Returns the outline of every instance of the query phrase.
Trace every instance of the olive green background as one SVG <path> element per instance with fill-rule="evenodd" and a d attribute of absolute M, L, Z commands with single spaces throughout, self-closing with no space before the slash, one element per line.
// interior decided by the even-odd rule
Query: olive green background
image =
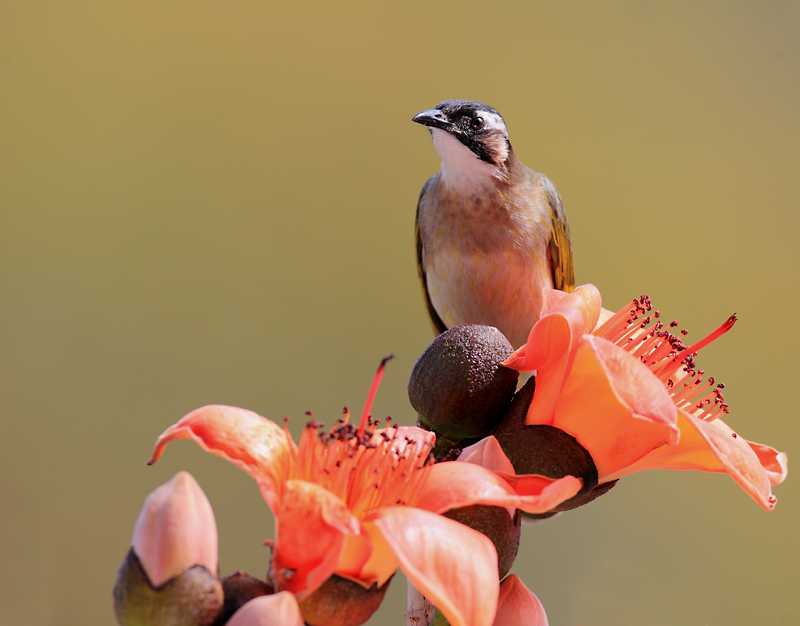
<path fill-rule="evenodd" d="M 330 424 L 346 403 L 359 410 L 380 357 L 394 353 L 373 413 L 413 423 L 404 387 L 411 367 L 432 336 L 417 282 L 413 238 L 414 207 L 421 185 L 440 166 L 426 130 L 410 122 L 412 115 L 446 98 L 481 99 L 502 111 L 522 162 L 550 176 L 560 190 L 570 219 L 578 282 L 594 282 L 614 310 L 644 292 L 697 340 L 737 311 L 741 322 L 698 359 L 721 382 L 733 410 L 728 420 L 744 437 L 798 453 L 797 283 L 800 276 L 800 7 L 797 2 L 615 2 L 611 3 L 333 2 L 27 0 L 0 7 L 0 626 L 112 625 L 111 589 L 143 497 L 182 468 L 194 473 L 217 512 L 223 574 L 239 568 L 261 576 L 267 566 L 272 517 L 249 476 L 188 442 L 174 443 L 155 467 L 144 467 L 156 435 L 186 412 L 207 403 L 235 404 L 277 419 L 289 414 L 296 433 L 308 408 Z M 778 508 L 766 514 L 725 475 L 648 471 L 628 478 L 590 506 L 525 529 L 515 570 L 544 603 L 553 626 L 791 624 L 798 616 L 800 494 L 794 474 L 777 490 Z M 406 587 L 399 574 L 373 624 L 402 624 Z"/>

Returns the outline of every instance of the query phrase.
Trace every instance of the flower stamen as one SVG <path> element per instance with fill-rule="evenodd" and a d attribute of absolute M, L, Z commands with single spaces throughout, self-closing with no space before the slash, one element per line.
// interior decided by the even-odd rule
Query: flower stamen
<path fill-rule="evenodd" d="M 318 484 L 340 498 L 356 517 L 372 509 L 395 504 L 407 504 L 419 491 L 426 474 L 419 471 L 432 462 L 430 451 L 432 445 L 429 441 L 416 440 L 403 435 L 400 427 L 392 425 L 390 416 L 386 420 L 386 428 L 377 431 L 380 421 L 369 416 L 373 401 L 378 390 L 386 364 L 391 356 L 382 360 L 372 383 L 358 427 L 349 423 L 350 412 L 345 406 L 343 419 L 339 419 L 329 431 L 324 431 L 324 424 L 313 419 L 308 422 L 301 436 L 293 478 Z"/>
<path fill-rule="evenodd" d="M 731 316 L 718 328 L 700 341 L 686 347 L 681 339 L 689 332 L 685 330 L 679 331 L 679 336 L 667 330 L 679 327 L 677 321 L 672 321 L 665 329 L 665 324 L 658 320 L 660 313 L 655 310 L 651 315 L 652 305 L 648 295 L 643 295 L 610 317 L 604 324 L 594 331 L 595 335 L 610 341 L 644 363 L 665 386 L 672 397 L 676 407 L 704 420 L 711 421 L 730 411 L 720 391 L 725 387 L 720 383 L 710 393 L 706 392 L 716 383 L 712 376 L 703 384 L 704 371 L 696 369 L 694 358 L 700 350 L 730 330 L 737 320 L 735 314 Z"/>

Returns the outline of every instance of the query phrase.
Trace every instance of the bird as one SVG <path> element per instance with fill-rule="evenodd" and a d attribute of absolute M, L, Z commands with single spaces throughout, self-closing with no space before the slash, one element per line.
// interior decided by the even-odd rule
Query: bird
<path fill-rule="evenodd" d="M 503 333 L 515 349 L 525 344 L 532 326 L 539 319 L 545 287 L 570 292 L 574 290 L 574 270 L 570 234 L 563 203 L 553 183 L 545 176 L 524 166 L 512 148 L 504 119 L 494 108 L 483 103 L 466 100 L 444 100 L 433 109 L 417 113 L 411 120 L 428 127 L 442 166 L 423 186 L 417 205 L 415 232 L 418 270 L 427 307 L 436 335 L 461 324 L 492 325 Z"/>

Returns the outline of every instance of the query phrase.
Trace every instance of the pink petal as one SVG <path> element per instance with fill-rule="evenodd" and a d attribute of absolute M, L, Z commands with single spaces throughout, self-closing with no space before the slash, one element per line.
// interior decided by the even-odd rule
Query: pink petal
<path fill-rule="evenodd" d="M 665 387 L 643 363 L 607 340 L 590 335 L 583 335 L 570 372 L 559 397 L 555 412 L 554 425 L 571 435 L 592 455 L 601 482 L 606 481 L 605 477 L 635 462 L 659 446 L 676 443 L 679 436 L 675 406 Z M 534 395 L 533 405 L 538 401 Z"/>
<path fill-rule="evenodd" d="M 457 460 L 459 462 L 467 462 L 475 464 L 491 470 L 508 474 L 515 474 L 514 469 L 512 464 L 502 449 L 495 436 L 490 435 L 476 443 L 463 449 Z"/>
<path fill-rule="evenodd" d="M 500 586 L 497 613 L 492 626 L 548 626 L 548 620 L 543 606 L 539 600 L 522 582 L 516 575 L 511 574 L 503 580 Z"/>
<path fill-rule="evenodd" d="M 459 523 L 430 512 L 408 507 L 388 507 L 371 512 L 369 517 L 379 529 L 407 577 L 444 615 L 451 626 L 490 626 L 494 619 L 498 595 L 497 556 L 493 545 L 489 539 L 480 533 Z"/>
<path fill-rule="evenodd" d="M 772 486 L 776 486 L 784 481 L 788 472 L 788 460 L 785 453 L 781 453 L 771 447 L 751 442 L 748 442 L 751 448 L 757 456 L 769 479 Z"/>
<path fill-rule="evenodd" d="M 765 452 L 767 448 L 758 444 L 752 444 L 732 431 L 725 423 L 718 419 L 710 422 L 704 421 L 683 411 L 679 411 L 678 423 L 681 433 L 680 440 L 677 445 L 656 449 L 636 463 L 607 478 L 612 480 L 631 473 L 645 469 L 697 470 L 711 472 L 728 473 L 741 488 L 766 510 L 773 509 L 777 500 L 771 493 L 772 480 L 785 474 L 785 455 L 779 454 L 772 455 Z M 768 469 L 763 466 L 760 455 L 766 456 L 770 464 Z M 779 470 L 775 469 L 775 465 L 783 467 Z"/>
<path fill-rule="evenodd" d="M 237 610 L 227 623 L 227 626 L 305 626 L 297 601 L 290 592 L 280 592 L 275 594 L 257 597 L 249 601 Z"/>
<path fill-rule="evenodd" d="M 580 490 L 582 483 L 580 479 L 570 476 L 554 479 L 536 475 L 511 475 L 501 474 L 472 463 L 444 462 L 428 467 L 429 474 L 414 505 L 438 513 L 475 504 L 482 504 L 520 509 L 529 513 L 541 513 L 546 512 L 573 496 Z"/>
<path fill-rule="evenodd" d="M 132 546 L 148 578 L 155 588 L 196 565 L 203 565 L 212 575 L 216 575 L 218 564 L 218 542 L 217 529 L 212 508 L 206 496 L 196 481 L 188 472 L 182 471 L 147 496 L 135 525 L 132 540 Z"/>
<path fill-rule="evenodd" d="M 301 600 L 321 586 L 335 571 L 343 550 L 345 535 L 360 535 L 360 523 L 349 511 L 345 503 L 321 486 L 306 481 L 292 480 L 286 482 L 286 490 L 280 505 L 280 514 L 276 516 L 276 545 L 273 555 L 274 578 L 278 589 L 290 591 Z"/>
<path fill-rule="evenodd" d="M 597 322 L 601 307 L 601 298 L 598 290 L 592 285 L 582 285 L 570 294 L 547 300 L 540 319 L 531 330 L 524 352 L 512 354 L 503 364 L 508 367 L 522 371 L 537 371 L 537 389 L 527 419 L 527 424 L 552 424 L 555 405 L 569 371 L 582 334 L 591 332 Z"/>
<path fill-rule="evenodd" d="M 160 458 L 166 445 L 175 439 L 193 439 L 205 450 L 234 463 L 257 480 L 264 496 L 273 512 L 277 511 L 277 499 L 280 485 L 288 475 L 296 457 L 296 446 L 286 431 L 273 422 L 249 410 L 221 405 L 210 405 L 192 411 L 162 433 L 156 442 L 152 456 L 148 464 L 152 464 Z"/>

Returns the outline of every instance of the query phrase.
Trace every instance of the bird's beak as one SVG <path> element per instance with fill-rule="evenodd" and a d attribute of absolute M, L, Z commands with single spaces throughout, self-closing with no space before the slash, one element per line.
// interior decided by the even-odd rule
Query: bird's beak
<path fill-rule="evenodd" d="M 453 126 L 452 122 L 448 121 L 442 111 L 438 109 L 431 109 L 419 113 L 412 118 L 413 121 L 426 126 L 441 129 L 449 132 Z"/>

